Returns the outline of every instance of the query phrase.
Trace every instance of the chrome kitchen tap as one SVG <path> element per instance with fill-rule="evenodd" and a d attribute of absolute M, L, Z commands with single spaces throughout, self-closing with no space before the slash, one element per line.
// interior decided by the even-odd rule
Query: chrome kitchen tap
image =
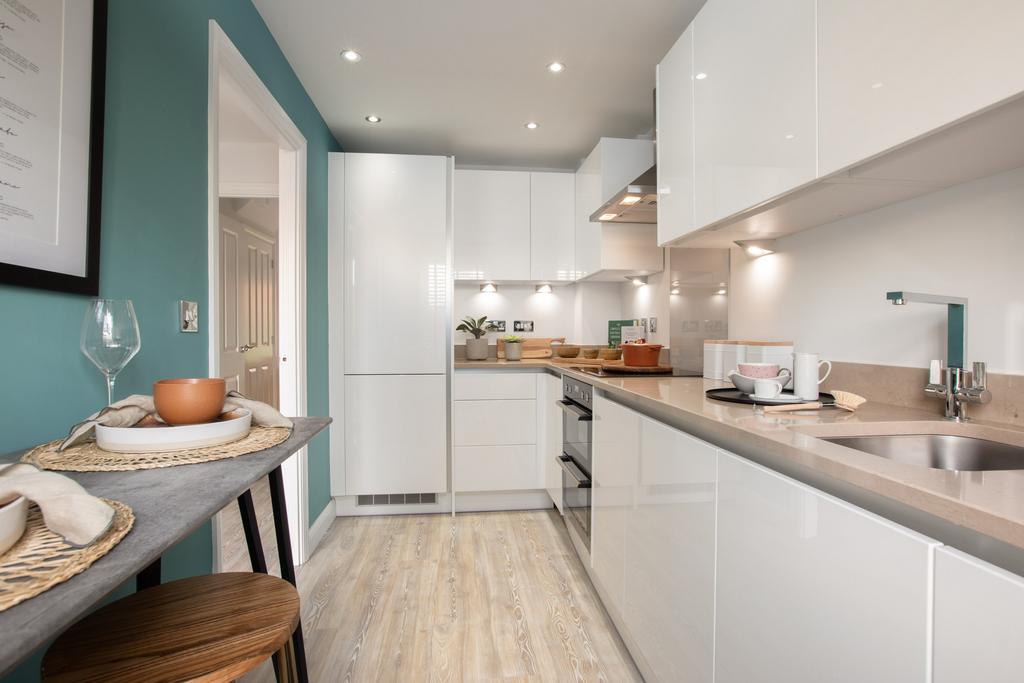
<path fill-rule="evenodd" d="M 986 364 L 982 362 L 973 362 L 973 372 L 965 373 L 964 367 L 967 356 L 967 298 L 961 298 L 901 291 L 887 292 L 887 299 L 895 305 L 904 305 L 911 302 L 947 305 L 947 367 L 943 370 L 933 364 L 925 393 L 945 399 L 945 415 L 948 420 L 967 421 L 967 403 L 985 404 L 991 401 L 991 394 L 987 389 Z"/>

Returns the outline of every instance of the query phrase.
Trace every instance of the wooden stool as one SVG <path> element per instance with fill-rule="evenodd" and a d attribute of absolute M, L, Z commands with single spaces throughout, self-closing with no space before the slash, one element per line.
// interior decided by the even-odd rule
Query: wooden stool
<path fill-rule="evenodd" d="M 291 635 L 299 622 L 299 594 L 289 582 L 260 573 L 226 573 L 184 579 L 144 590 L 108 605 L 77 622 L 55 641 L 42 660 L 43 681 L 107 682 L 129 681 L 133 683 L 177 681 L 226 682 L 234 680 L 275 655 L 282 682 L 297 681 Z"/>

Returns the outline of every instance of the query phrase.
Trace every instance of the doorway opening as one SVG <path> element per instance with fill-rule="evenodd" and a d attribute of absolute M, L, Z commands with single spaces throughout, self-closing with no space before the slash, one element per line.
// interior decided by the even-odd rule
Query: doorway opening
<path fill-rule="evenodd" d="M 208 273 L 209 375 L 224 378 L 229 388 L 276 407 L 287 416 L 306 415 L 305 298 L 306 139 L 219 26 L 211 20 L 209 37 L 208 200 Z M 292 553 L 300 564 L 308 559 L 307 454 L 304 448 L 282 465 Z M 249 570 L 248 557 L 237 506 L 232 503 L 214 517 L 214 571 Z M 253 498 L 268 558 L 276 556 L 269 496 L 265 480 L 253 487 Z"/>

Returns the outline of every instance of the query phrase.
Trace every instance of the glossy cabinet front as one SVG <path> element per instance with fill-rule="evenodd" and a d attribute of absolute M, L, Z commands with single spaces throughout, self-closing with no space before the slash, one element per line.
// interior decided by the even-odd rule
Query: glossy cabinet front
<path fill-rule="evenodd" d="M 454 220 L 455 241 L 454 258 L 456 278 L 474 280 L 530 280 L 530 174 L 526 172 L 486 170 L 470 170 L 456 169 L 454 176 Z"/>
<path fill-rule="evenodd" d="M 575 178 L 573 173 L 541 172 L 530 172 L 530 279 L 534 281 L 566 282 L 574 280 L 574 216 Z"/>
<path fill-rule="evenodd" d="M 708 0 L 693 22 L 694 123 L 695 129 L 695 224 L 702 227 L 816 179 L 816 156 L 815 0 L 777 0 L 773 2 L 751 2 L 747 0 Z"/>
<path fill-rule="evenodd" d="M 657 67 L 656 109 L 658 176 L 657 239 L 658 245 L 664 245 L 695 230 L 694 215 L 694 188 L 693 61 L 693 28 L 691 24 Z"/>
<path fill-rule="evenodd" d="M 1024 91 L 1024 3 L 1019 0 L 987 0 L 981 3 L 950 0 L 858 0 L 818 0 L 818 68 L 820 159 L 820 175 L 826 175 L 866 159 Z"/>
<path fill-rule="evenodd" d="M 937 544 L 902 527 L 738 457 L 720 451 L 719 465 L 716 594 L 716 656 L 715 679 L 716 683 L 839 682 L 903 683 L 927 680 L 929 648 L 929 571 L 932 549 Z"/>
<path fill-rule="evenodd" d="M 562 397 L 562 384 L 560 378 L 543 372 L 538 377 L 538 415 L 543 424 L 542 435 L 541 457 L 544 486 L 557 509 L 563 511 L 562 469 L 559 464 L 559 458 L 562 454 L 563 431 L 562 433 L 562 411 L 558 404 Z"/>
<path fill-rule="evenodd" d="M 934 683 L 960 683 L 966 681 L 983 681 L 987 683 L 1017 683 L 1024 679 L 1024 664 L 1020 652 L 1020 645 L 1024 640 L 1024 578 L 953 549 L 943 547 L 936 551 L 935 570 Z"/>

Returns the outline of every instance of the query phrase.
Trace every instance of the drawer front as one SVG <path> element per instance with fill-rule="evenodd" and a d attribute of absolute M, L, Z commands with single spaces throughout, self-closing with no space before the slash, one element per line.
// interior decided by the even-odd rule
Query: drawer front
<path fill-rule="evenodd" d="M 542 488 L 538 472 L 536 445 L 515 445 L 513 446 L 475 446 L 454 448 L 453 469 L 453 487 L 456 492 L 528 490 Z"/>
<path fill-rule="evenodd" d="M 487 400 L 485 401 L 457 401 L 453 405 L 454 446 L 533 445 L 537 443 L 536 400 Z"/>
<path fill-rule="evenodd" d="M 479 400 L 487 400 L 536 399 L 536 373 L 521 372 L 507 373 L 480 373 L 456 372 L 453 377 L 452 388 L 452 395 L 454 401 Z"/>

